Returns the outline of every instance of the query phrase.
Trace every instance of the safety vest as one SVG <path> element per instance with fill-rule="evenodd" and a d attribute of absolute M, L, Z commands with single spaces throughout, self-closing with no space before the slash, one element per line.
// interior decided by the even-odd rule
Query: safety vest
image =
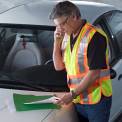
<path fill-rule="evenodd" d="M 107 42 L 108 44 L 108 40 L 106 35 L 101 29 L 97 29 L 97 28 L 88 23 L 86 23 L 81 30 L 79 35 L 73 48 L 71 53 L 70 42 L 70 35 L 68 38 L 67 44 L 64 53 L 64 61 L 67 72 L 67 79 L 68 85 L 70 89 L 71 90 L 75 89 L 80 82 L 82 82 L 82 80 L 84 77 L 89 71 L 89 69 L 87 59 L 87 51 L 88 45 L 90 42 L 94 34 L 97 32 L 101 33 L 102 35 L 106 37 Z M 106 96 L 111 96 L 112 94 L 112 87 L 111 83 L 109 67 L 108 56 L 108 47 L 106 50 L 106 58 L 107 68 L 105 69 L 101 69 L 100 77 L 95 81 L 93 83 L 87 90 L 83 92 L 73 100 L 73 102 L 83 104 L 94 104 L 99 102 L 102 94 Z M 98 41 L 100 40 L 95 40 Z"/>

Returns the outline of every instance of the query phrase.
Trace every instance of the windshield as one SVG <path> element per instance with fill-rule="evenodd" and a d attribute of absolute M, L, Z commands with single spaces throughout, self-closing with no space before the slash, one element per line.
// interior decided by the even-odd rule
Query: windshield
<path fill-rule="evenodd" d="M 37 26 L 39 27 L 26 25 L 7 25 L 5 26 L 1 26 L 0 29 L 0 87 L 10 88 L 19 89 L 35 90 L 54 91 L 62 91 L 66 90 L 67 86 L 66 85 L 66 75 L 65 71 L 55 71 L 53 64 L 52 58 L 53 46 L 53 40 L 54 27 L 45 27 Z"/>

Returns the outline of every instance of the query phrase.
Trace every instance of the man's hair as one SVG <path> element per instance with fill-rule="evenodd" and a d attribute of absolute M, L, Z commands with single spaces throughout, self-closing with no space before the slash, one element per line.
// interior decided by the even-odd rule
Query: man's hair
<path fill-rule="evenodd" d="M 49 17 L 51 18 L 49 19 L 53 19 L 63 16 L 72 16 L 70 15 L 75 16 L 78 18 L 81 17 L 81 14 L 79 9 L 76 5 L 69 1 L 61 1 L 63 2 L 58 2 L 60 3 L 56 4 L 51 13 Z"/>

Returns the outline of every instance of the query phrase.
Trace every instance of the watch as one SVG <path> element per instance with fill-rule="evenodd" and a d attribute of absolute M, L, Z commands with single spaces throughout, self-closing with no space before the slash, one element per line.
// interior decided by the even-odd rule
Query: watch
<path fill-rule="evenodd" d="M 71 90 L 70 92 L 73 99 L 75 99 L 77 96 L 74 90 Z"/>

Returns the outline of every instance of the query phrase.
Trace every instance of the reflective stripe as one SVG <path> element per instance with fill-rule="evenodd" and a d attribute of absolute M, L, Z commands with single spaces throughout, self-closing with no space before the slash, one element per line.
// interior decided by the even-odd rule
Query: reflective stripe
<path fill-rule="evenodd" d="M 86 91 L 85 90 L 82 94 L 83 98 L 83 102 L 86 103 L 88 103 L 88 92 Z"/>
<path fill-rule="evenodd" d="M 72 78 L 74 79 L 70 79 L 68 82 L 68 84 L 78 84 L 83 81 L 81 80 L 84 78 Z"/>
<path fill-rule="evenodd" d="M 89 28 L 88 29 L 86 32 L 86 33 L 83 38 L 81 42 L 79 47 L 78 51 L 77 55 L 78 53 L 78 60 L 79 68 L 79 72 L 87 72 L 88 70 L 88 66 L 86 65 L 87 63 L 87 50 L 88 44 L 91 40 L 93 36 L 96 31 L 95 29 L 91 28 L 92 27 L 88 25 Z"/>
<path fill-rule="evenodd" d="M 82 78 L 74 77 L 75 78 L 72 77 L 71 79 L 71 76 L 68 82 L 68 84 L 78 84 L 82 81 L 83 77 Z M 109 78 L 110 74 L 110 70 L 106 69 L 108 70 L 101 70 L 100 77 L 100 78 L 107 78 L 108 79 Z M 107 75 L 108 77 L 106 77 Z M 102 80 L 103 80 L 104 79 L 102 79 Z"/>
<path fill-rule="evenodd" d="M 84 72 L 85 73 L 74 75 L 69 75 L 67 76 L 71 79 L 76 78 L 80 78 L 84 76 L 85 76 L 86 73 Z"/>
<path fill-rule="evenodd" d="M 110 70 L 101 70 L 100 76 L 101 78 L 106 76 L 110 76 Z"/>
<path fill-rule="evenodd" d="M 85 34 L 85 36 L 80 44 L 78 52 L 78 60 L 79 68 L 80 72 L 84 72 L 85 71 L 84 62 L 84 56 L 86 55 L 85 52 L 86 51 L 84 51 L 88 44 L 87 43 L 86 38 L 87 40 L 86 36 Z"/>
<path fill-rule="evenodd" d="M 77 58 L 77 63 L 79 66 L 78 65 L 79 71 L 80 72 L 84 72 L 85 71 L 84 62 L 84 57 L 86 54 L 85 49 L 86 49 L 88 44 L 87 41 L 88 37 L 87 39 L 89 32 L 90 32 L 92 28 L 88 25 L 87 26 L 87 30 L 85 34 L 80 43 L 77 54 L 78 55 Z"/>

